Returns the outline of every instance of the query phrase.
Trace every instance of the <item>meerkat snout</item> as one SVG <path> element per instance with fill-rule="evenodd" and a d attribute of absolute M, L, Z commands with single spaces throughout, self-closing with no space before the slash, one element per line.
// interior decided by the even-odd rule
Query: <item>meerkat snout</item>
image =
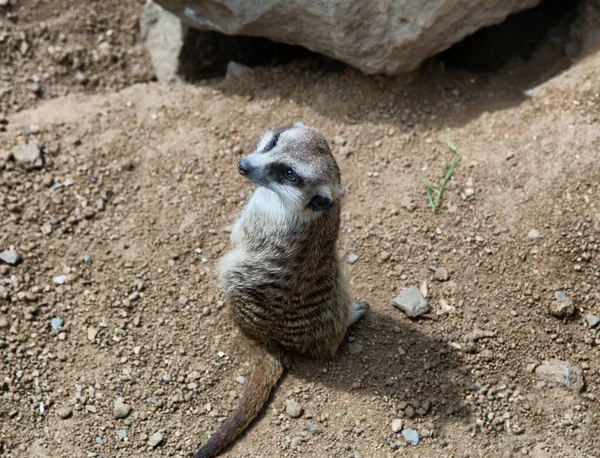
<path fill-rule="evenodd" d="M 269 129 L 264 133 L 252 154 L 241 159 L 237 164 L 238 172 L 254 183 L 275 192 L 285 204 L 301 211 L 310 210 L 314 212 L 325 211 L 334 207 L 340 196 L 340 171 L 324 137 L 319 133 L 301 123 L 297 123 L 278 129 Z"/>

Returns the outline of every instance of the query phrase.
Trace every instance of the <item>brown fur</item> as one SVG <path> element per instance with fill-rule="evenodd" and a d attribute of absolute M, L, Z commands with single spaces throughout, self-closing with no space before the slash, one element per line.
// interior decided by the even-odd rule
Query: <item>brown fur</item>
<path fill-rule="evenodd" d="M 232 415 L 224 422 L 215 434 L 194 454 L 192 458 L 212 458 L 217 454 L 239 435 L 258 414 L 267 400 L 273 387 L 282 375 L 283 369 L 279 357 L 268 352 L 263 346 L 251 345 L 252 358 L 255 365 L 253 371 L 246 384 L 243 396 Z"/>

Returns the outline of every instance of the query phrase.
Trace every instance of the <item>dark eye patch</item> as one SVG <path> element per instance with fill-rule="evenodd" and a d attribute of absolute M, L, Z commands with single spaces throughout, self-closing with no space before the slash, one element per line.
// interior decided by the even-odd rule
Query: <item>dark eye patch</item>
<path fill-rule="evenodd" d="M 280 133 L 276 133 L 264 149 L 263 152 L 267 152 L 271 150 L 276 146 L 279 139 L 279 137 Z"/>
<path fill-rule="evenodd" d="M 278 162 L 267 165 L 266 169 L 266 173 L 269 179 L 275 182 L 282 184 L 290 184 L 294 186 L 300 187 L 304 186 L 304 182 L 303 178 L 294 171 L 292 167 L 284 163 Z M 290 181 L 290 174 L 288 174 L 288 170 L 292 170 L 295 177 L 294 181 Z"/>

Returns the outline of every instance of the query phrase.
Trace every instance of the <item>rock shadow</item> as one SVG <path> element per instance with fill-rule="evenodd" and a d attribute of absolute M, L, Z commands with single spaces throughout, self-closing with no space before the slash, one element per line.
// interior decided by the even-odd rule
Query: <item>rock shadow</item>
<path fill-rule="evenodd" d="M 576 46 L 573 36 L 577 35 L 573 25 L 585 13 L 578 1 L 546 0 L 537 7 L 509 17 L 504 23 L 483 29 L 426 62 L 414 73 L 395 77 L 369 76 L 339 62 L 320 56 L 301 56 L 285 66 L 285 70 L 273 68 L 254 68 L 254 74 L 228 81 L 214 81 L 210 83 L 226 94 L 242 95 L 256 99 L 274 99 L 293 100 L 296 104 L 309 107 L 325 117 L 348 123 L 368 121 L 377 124 L 389 124 L 410 128 L 418 124 L 428 128 L 461 127 L 484 112 L 497 111 L 517 106 L 535 93 L 535 87 L 559 74 L 571 66 Z"/>
<path fill-rule="evenodd" d="M 441 433 L 448 422 L 467 422 L 471 413 L 464 400 L 466 392 L 472 389 L 473 383 L 470 377 L 470 367 L 457 350 L 452 348 L 442 336 L 434 336 L 430 319 L 411 321 L 390 305 L 390 310 L 382 312 L 371 309 L 360 323 L 350 329 L 348 336 L 331 362 L 327 363 L 305 359 L 295 359 L 290 372 L 308 383 L 320 383 L 334 391 L 357 393 L 369 400 L 376 395 L 390 406 L 390 418 L 399 417 L 404 418 L 406 428 L 413 424 L 432 423 L 437 433 Z"/>

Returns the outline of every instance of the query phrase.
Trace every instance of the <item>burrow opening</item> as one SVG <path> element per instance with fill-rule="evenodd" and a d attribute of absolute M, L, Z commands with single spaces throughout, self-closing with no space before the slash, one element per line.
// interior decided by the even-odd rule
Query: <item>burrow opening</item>
<path fill-rule="evenodd" d="M 463 69 L 472 72 L 491 72 L 499 70 L 512 61 L 526 61 L 532 57 L 536 51 L 546 44 L 550 44 L 556 48 L 565 52 L 571 41 L 571 27 L 577 16 L 581 0 L 544 0 L 534 7 L 509 16 L 501 23 L 483 28 L 465 38 L 435 57 L 448 66 Z"/>
<path fill-rule="evenodd" d="M 311 58 L 322 59 L 326 58 L 301 46 L 296 46 L 272 41 L 266 38 L 247 36 L 231 36 L 212 31 L 203 31 L 188 27 L 179 56 L 179 75 L 189 82 L 196 82 L 201 80 L 226 76 L 228 63 L 232 61 L 251 68 L 267 66 L 278 66 L 287 64 L 295 60 Z"/>

